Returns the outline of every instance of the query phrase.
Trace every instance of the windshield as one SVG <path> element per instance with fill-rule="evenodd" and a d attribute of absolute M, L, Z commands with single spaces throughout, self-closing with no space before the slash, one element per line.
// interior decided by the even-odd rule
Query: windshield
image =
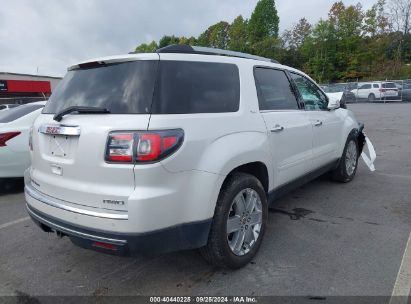
<path fill-rule="evenodd" d="M 15 107 L 7 111 L 1 112 L 0 115 L 0 123 L 8 123 L 18 119 L 31 113 L 36 110 L 40 109 L 44 106 L 43 105 L 35 104 L 28 104 L 17 107 Z"/>
<path fill-rule="evenodd" d="M 113 114 L 145 114 L 150 112 L 150 110 L 157 70 L 158 61 L 133 61 L 92 68 L 69 71 L 53 93 L 43 111 L 46 114 L 55 114 L 63 110 L 73 106 L 81 106 L 105 108 Z"/>

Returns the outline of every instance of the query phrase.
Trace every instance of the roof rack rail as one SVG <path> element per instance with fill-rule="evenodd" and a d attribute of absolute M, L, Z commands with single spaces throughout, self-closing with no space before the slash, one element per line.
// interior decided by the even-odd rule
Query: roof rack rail
<path fill-rule="evenodd" d="M 196 46 L 184 45 L 179 45 L 173 44 L 156 50 L 157 53 L 178 53 L 195 54 L 212 55 L 216 55 L 234 57 L 256 60 L 264 61 L 274 63 L 280 63 L 273 59 L 268 58 L 249 54 L 240 52 L 233 51 L 214 48 Z"/>

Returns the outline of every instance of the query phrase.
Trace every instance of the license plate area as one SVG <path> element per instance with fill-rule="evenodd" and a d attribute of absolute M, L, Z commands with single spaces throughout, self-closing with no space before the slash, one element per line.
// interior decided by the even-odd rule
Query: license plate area
<path fill-rule="evenodd" d="M 73 141 L 73 140 L 78 139 L 70 136 L 60 135 L 48 135 L 48 155 L 53 157 L 66 158 L 68 159 L 72 157 Z"/>

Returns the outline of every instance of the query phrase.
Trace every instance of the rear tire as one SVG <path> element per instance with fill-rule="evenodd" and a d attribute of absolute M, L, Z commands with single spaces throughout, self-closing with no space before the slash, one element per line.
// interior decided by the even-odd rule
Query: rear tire
<path fill-rule="evenodd" d="M 375 102 L 376 99 L 374 94 L 372 92 L 370 95 L 369 93 L 368 100 L 370 102 Z"/>
<path fill-rule="evenodd" d="M 343 153 L 339 162 L 338 167 L 331 172 L 331 176 L 333 180 L 345 183 L 350 182 L 354 178 L 358 166 L 359 150 L 358 141 L 356 135 L 352 132 L 348 137 L 344 148 Z"/>
<path fill-rule="evenodd" d="M 211 264 L 220 267 L 234 269 L 240 268 L 248 264 L 258 251 L 264 235 L 268 212 L 268 205 L 265 191 L 260 181 L 252 175 L 244 173 L 233 173 L 225 182 L 220 192 L 217 202 L 207 245 L 200 249 L 202 256 Z"/>

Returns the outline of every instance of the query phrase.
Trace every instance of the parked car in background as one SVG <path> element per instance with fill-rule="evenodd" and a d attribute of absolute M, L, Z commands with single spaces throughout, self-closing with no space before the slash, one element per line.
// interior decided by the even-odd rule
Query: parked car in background
<path fill-rule="evenodd" d="M 0 113 L 0 178 L 8 178 L 23 177 L 24 175 L 24 171 L 30 166 L 29 141 L 29 134 L 31 126 L 40 113 L 46 102 L 42 101 L 19 106 L 9 110 Z"/>
<path fill-rule="evenodd" d="M 402 88 L 401 93 L 402 101 L 411 102 L 411 83 L 404 83 Z"/>
<path fill-rule="evenodd" d="M 369 102 L 373 102 L 379 100 L 394 100 L 399 99 L 399 90 L 397 86 L 394 82 L 369 82 L 367 83 L 360 83 L 357 89 L 352 90 L 356 98 L 362 100 L 368 100 Z"/>
<path fill-rule="evenodd" d="M 327 85 L 321 86 L 326 94 L 328 95 L 338 93 L 342 93 L 341 101 L 342 105 L 346 104 L 347 103 L 354 103 L 356 102 L 356 98 L 354 93 L 348 88 L 347 84 L 329 84 L 331 85 Z"/>
<path fill-rule="evenodd" d="M 3 111 L 4 111 L 20 106 L 20 104 L 0 104 L 0 112 Z"/>

